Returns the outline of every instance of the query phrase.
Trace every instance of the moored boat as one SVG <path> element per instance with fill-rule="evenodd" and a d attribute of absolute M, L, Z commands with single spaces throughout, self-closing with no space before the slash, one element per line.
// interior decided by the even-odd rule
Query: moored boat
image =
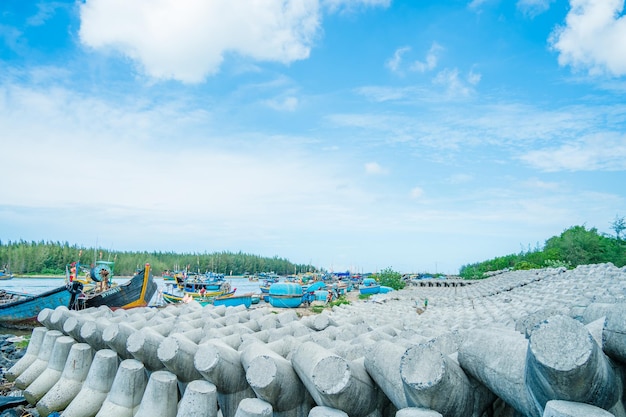
<path fill-rule="evenodd" d="M 68 287 L 64 285 L 37 295 L 16 293 L 6 291 L 2 300 L 0 300 L 0 324 L 4 327 L 15 328 L 19 329 L 26 328 L 31 328 L 37 325 L 37 315 L 45 308 L 54 309 L 59 306 L 68 306 L 72 295 L 68 290 Z"/>
<path fill-rule="evenodd" d="M 284 282 L 278 282 L 271 285 L 269 289 L 268 298 L 269 303 L 274 307 L 281 308 L 297 308 L 303 303 L 303 289 L 300 284 Z"/>
<path fill-rule="evenodd" d="M 79 309 L 102 306 L 107 306 L 112 309 L 116 309 L 120 308 L 125 309 L 137 307 L 147 306 L 158 288 L 152 277 L 150 264 L 146 263 L 144 269 L 139 271 L 128 281 L 122 284 L 114 285 L 108 288 L 103 287 L 99 290 L 82 293 L 71 300 L 70 308 Z M 101 283 L 106 283 L 108 280 L 108 275 L 101 278 Z M 96 273 L 103 273 L 100 271 L 93 271 L 92 276 Z"/>
<path fill-rule="evenodd" d="M 363 280 L 363 284 L 359 287 L 359 290 L 360 294 L 365 295 L 377 294 L 379 293 L 381 288 L 380 284 L 375 280 L 371 278 L 367 278 Z"/>
<path fill-rule="evenodd" d="M 215 297 L 212 304 L 215 306 L 219 306 L 223 305 L 228 307 L 232 307 L 236 306 L 243 305 L 247 308 L 251 307 L 253 293 L 244 293 L 246 294 L 232 295 L 224 295 Z"/>

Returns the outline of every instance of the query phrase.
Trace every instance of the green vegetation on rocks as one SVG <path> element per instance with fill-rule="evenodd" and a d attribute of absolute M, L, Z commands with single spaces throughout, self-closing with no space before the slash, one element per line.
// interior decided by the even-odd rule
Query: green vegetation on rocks
<path fill-rule="evenodd" d="M 619 236 L 626 226 L 623 218 L 617 218 L 610 226 L 616 233 L 615 237 L 598 233 L 596 228 L 588 229 L 584 226 L 573 226 L 565 230 L 558 236 L 554 236 L 548 239 L 543 247 L 495 258 L 482 262 L 466 265 L 461 268 L 459 274 L 463 279 L 482 279 L 490 272 L 504 270 L 524 270 L 551 267 L 563 267 L 571 269 L 581 265 L 612 262 L 617 268 L 626 265 L 626 242 Z"/>

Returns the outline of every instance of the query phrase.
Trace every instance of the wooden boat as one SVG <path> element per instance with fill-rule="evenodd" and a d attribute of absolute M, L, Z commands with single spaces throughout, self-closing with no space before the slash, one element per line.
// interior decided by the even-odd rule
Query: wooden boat
<path fill-rule="evenodd" d="M 92 292 L 84 292 L 74 297 L 70 301 L 70 308 L 78 310 L 91 307 L 106 306 L 112 309 L 116 309 L 120 308 L 125 309 L 137 307 L 147 306 L 157 289 L 157 285 L 154 281 L 151 272 L 150 264 L 146 264 L 144 268 L 136 273 L 130 280 L 123 284 L 115 285 L 105 289 L 98 291 L 97 288 Z"/>
<path fill-rule="evenodd" d="M 106 306 L 112 309 L 121 308 L 125 309 L 147 305 L 157 289 L 157 285 L 154 281 L 150 271 L 150 265 L 146 264 L 145 268 L 132 277 L 128 282 L 106 288 L 97 285 L 92 285 L 87 289 L 81 281 L 75 280 L 64 285 L 37 295 L 5 292 L 4 300 L 0 299 L 0 324 L 5 327 L 20 328 L 31 328 L 37 325 L 37 315 L 45 308 L 55 309 L 56 307 L 63 306 L 78 310 L 91 307 Z M 92 277 L 97 276 L 97 272 L 92 272 Z"/>
<path fill-rule="evenodd" d="M 183 292 L 168 292 L 164 291 L 162 294 L 163 300 L 166 304 L 173 304 L 186 302 L 186 300 L 194 300 L 198 302 L 203 305 L 211 303 L 213 299 L 219 296 L 223 296 L 234 295 L 236 289 L 230 291 L 230 286 L 223 286 L 224 289 L 219 291 L 199 293 Z"/>
<path fill-rule="evenodd" d="M 226 295 L 218 296 L 214 298 L 212 304 L 215 306 L 219 306 L 223 305 L 227 307 L 232 307 L 236 306 L 243 305 L 247 308 L 251 307 L 253 293 L 244 293 L 246 294 L 234 295 Z"/>
<path fill-rule="evenodd" d="M 37 295 L 16 293 L 5 291 L 5 295 L 0 302 L 0 325 L 11 328 L 24 329 L 31 328 L 37 325 L 37 315 L 45 308 L 49 308 L 53 309 L 61 305 L 68 306 L 72 295 L 68 290 L 67 286 L 64 285 Z"/>

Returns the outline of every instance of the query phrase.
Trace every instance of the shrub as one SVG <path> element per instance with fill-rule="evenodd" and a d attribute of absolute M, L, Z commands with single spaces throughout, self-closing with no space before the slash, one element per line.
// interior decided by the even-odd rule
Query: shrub
<path fill-rule="evenodd" d="M 406 284 L 402 279 L 402 275 L 398 272 L 393 270 L 393 269 L 389 267 L 384 269 L 375 275 L 375 279 L 379 282 L 380 285 L 390 287 L 395 290 L 399 290 L 404 288 Z"/>

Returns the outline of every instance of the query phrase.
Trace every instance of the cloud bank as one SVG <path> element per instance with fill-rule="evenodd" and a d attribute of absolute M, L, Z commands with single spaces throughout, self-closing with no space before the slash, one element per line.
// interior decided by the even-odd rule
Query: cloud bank
<path fill-rule="evenodd" d="M 624 0 L 570 0 L 571 9 L 566 18 L 565 26 L 557 28 L 551 36 L 550 41 L 551 47 L 559 53 L 558 61 L 561 66 L 571 66 L 577 69 L 586 70 L 592 75 L 608 74 L 614 76 L 626 75 L 626 17 L 622 15 L 624 4 Z"/>

